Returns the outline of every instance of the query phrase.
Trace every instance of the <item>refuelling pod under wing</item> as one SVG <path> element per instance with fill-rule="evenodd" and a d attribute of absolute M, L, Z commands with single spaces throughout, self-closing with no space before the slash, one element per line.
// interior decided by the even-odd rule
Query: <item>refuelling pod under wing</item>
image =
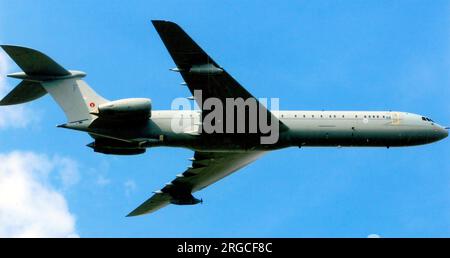
<path fill-rule="evenodd" d="M 146 149 L 141 147 L 137 144 L 119 141 L 110 139 L 102 138 L 97 138 L 96 141 L 89 144 L 87 146 L 93 149 L 95 152 L 110 155 L 138 155 L 146 153 Z"/>
<path fill-rule="evenodd" d="M 137 121 L 142 120 L 148 120 L 151 116 L 151 111 L 152 107 L 150 99 L 142 98 L 132 98 L 128 99 L 123 99 L 109 102 L 99 105 L 97 111 L 90 114 L 97 116 L 101 119 L 122 121 L 127 120 Z"/>

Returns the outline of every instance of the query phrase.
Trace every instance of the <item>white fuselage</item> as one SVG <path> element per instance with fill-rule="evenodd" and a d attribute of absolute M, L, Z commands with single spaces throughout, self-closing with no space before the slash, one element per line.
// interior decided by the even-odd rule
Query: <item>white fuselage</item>
<path fill-rule="evenodd" d="M 271 150 L 294 146 L 302 147 L 315 146 L 393 147 L 420 145 L 434 142 L 449 136 L 446 129 L 423 116 L 403 112 L 381 111 L 277 111 L 272 113 L 290 129 L 280 132 L 277 143 L 270 145 L 263 145 L 250 140 L 252 134 L 214 134 L 210 138 L 200 128 L 201 115 L 200 111 L 153 111 L 149 124 L 142 138 L 158 139 L 159 143 L 153 143 L 152 146 L 170 146 L 184 147 L 196 150 L 221 151 L 238 150 Z M 174 117 L 181 118 L 183 126 L 182 131 L 174 132 L 173 125 Z"/>

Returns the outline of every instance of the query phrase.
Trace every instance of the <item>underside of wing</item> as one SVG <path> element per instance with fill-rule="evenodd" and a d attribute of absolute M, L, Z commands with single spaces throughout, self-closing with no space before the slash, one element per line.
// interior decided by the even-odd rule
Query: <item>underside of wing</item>
<path fill-rule="evenodd" d="M 266 152 L 240 152 L 226 153 L 204 152 L 196 152 L 192 160 L 192 166 L 188 168 L 185 172 L 177 176 L 177 178 L 160 190 L 155 192 L 153 196 L 143 204 L 127 216 L 137 216 L 151 213 L 171 203 L 179 205 L 191 205 L 199 203 L 201 201 L 193 197 L 192 193 L 201 190 L 227 176 L 245 166 L 251 163 L 263 155 Z"/>
<path fill-rule="evenodd" d="M 184 30 L 178 25 L 172 22 L 166 21 L 152 21 L 155 27 L 177 67 L 175 71 L 179 71 L 189 89 L 194 96 L 200 107 L 203 108 L 202 101 L 212 98 L 219 99 L 224 104 L 227 99 L 241 99 L 246 100 L 251 99 L 256 101 L 260 116 L 263 112 L 267 115 L 268 120 L 279 124 L 281 132 L 288 128 L 280 121 L 263 105 L 249 92 L 242 86 L 223 68 L 212 59 Z M 201 100 L 196 92 L 196 91 L 201 91 Z M 226 109 L 222 112 L 226 113 Z"/>

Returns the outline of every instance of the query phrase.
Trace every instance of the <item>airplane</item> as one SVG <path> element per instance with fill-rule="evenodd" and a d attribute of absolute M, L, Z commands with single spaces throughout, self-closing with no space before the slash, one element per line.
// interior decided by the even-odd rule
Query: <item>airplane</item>
<path fill-rule="evenodd" d="M 195 100 L 200 109 L 194 110 L 152 110 L 151 99 L 137 98 L 110 101 L 97 94 L 83 79 L 87 74 L 79 71 L 67 70 L 45 54 L 29 48 L 9 45 L 0 45 L 23 71 L 7 75 L 22 81 L 0 101 L 1 106 L 21 104 L 32 101 L 49 94 L 63 110 L 68 122 L 57 127 L 88 133 L 95 140 L 87 146 L 99 153 L 113 155 L 137 155 L 145 153 L 148 148 L 165 146 L 187 148 L 195 153 L 190 160 L 192 165 L 161 189 L 154 192 L 153 196 L 133 211 L 127 216 L 136 216 L 152 213 L 170 204 L 181 205 L 194 205 L 202 202 L 194 194 L 253 162 L 268 152 L 289 147 L 399 147 L 429 144 L 448 137 L 448 127 L 442 126 L 425 116 L 405 112 L 385 111 L 269 111 L 266 103 L 255 98 L 216 62 L 178 25 L 170 21 L 152 20 L 153 24 L 177 67 L 170 70 L 180 73 L 185 85 L 194 96 L 188 99 Z M 216 115 L 214 105 L 205 105 L 210 98 L 225 104 L 230 100 L 243 100 L 233 109 L 222 109 L 222 118 Z M 278 132 L 274 141 L 268 140 L 270 133 L 264 125 L 270 125 L 269 129 Z M 228 129 L 207 131 L 208 127 L 216 129 Z M 174 122 L 182 125 L 174 129 Z M 256 106 L 256 110 L 251 108 L 251 102 Z M 241 130 L 229 130 L 241 126 Z"/>

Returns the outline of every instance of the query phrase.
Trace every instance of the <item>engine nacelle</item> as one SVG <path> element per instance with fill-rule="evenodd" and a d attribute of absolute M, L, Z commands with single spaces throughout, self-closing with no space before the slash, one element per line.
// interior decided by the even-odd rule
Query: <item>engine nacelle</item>
<path fill-rule="evenodd" d="M 100 117 L 107 117 L 113 119 L 148 119 L 151 115 L 151 109 L 152 107 L 150 99 L 142 98 L 132 98 L 128 99 L 123 99 L 110 102 L 99 105 L 97 115 Z"/>
<path fill-rule="evenodd" d="M 183 196 L 178 196 L 174 198 L 170 201 L 171 204 L 178 205 L 195 205 L 200 203 L 204 203 L 202 199 L 199 200 L 190 194 L 189 195 Z"/>
<path fill-rule="evenodd" d="M 135 149 L 117 148 L 101 147 L 98 147 L 94 148 L 94 150 L 95 152 L 104 154 L 109 155 L 116 155 L 127 156 L 144 154 L 147 151 L 144 149 Z"/>
<path fill-rule="evenodd" d="M 125 143 L 127 142 L 122 142 L 114 140 L 106 139 L 97 139 L 96 141 L 86 145 L 94 150 L 94 152 L 111 155 L 137 155 L 142 154 L 146 152 L 146 149 L 140 147 L 135 144 Z"/>

